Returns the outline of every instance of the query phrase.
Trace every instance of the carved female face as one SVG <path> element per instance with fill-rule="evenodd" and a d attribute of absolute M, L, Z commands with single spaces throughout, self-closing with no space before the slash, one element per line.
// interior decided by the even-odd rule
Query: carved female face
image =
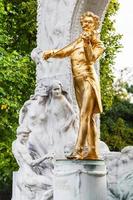
<path fill-rule="evenodd" d="M 52 87 L 52 96 L 55 97 L 60 97 L 62 94 L 62 89 L 60 84 L 58 83 L 54 83 Z"/>

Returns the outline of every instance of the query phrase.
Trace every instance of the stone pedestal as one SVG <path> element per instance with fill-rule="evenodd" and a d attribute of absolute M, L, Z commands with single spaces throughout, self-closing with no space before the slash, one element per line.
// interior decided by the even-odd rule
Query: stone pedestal
<path fill-rule="evenodd" d="M 106 200 L 107 198 L 106 189 L 107 191 L 106 184 L 106 167 L 104 161 L 100 160 L 99 161 L 85 160 L 76 161 L 72 160 L 58 160 L 55 162 L 54 175 L 54 200 L 60 200 L 64 199 L 71 200 Z"/>

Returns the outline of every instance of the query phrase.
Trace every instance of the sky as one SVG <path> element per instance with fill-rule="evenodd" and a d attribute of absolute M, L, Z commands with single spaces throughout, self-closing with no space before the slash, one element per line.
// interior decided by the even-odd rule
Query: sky
<path fill-rule="evenodd" d="M 125 72 L 124 73 L 124 80 L 130 82 L 128 83 L 133 84 L 133 20 L 133 0 L 119 0 L 120 6 L 120 8 L 116 17 L 116 31 L 121 34 L 123 34 L 123 38 L 122 38 L 121 42 L 124 47 L 121 51 L 123 52 L 117 54 L 116 62 L 115 66 L 115 70 L 114 72 L 118 79 L 120 76 L 120 70 L 125 69 L 123 68 L 128 68 L 129 73 Z"/>

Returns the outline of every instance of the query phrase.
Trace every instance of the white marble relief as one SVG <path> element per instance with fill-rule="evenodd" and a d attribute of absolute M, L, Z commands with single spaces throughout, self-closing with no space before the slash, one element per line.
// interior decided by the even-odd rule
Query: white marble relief
<path fill-rule="evenodd" d="M 107 168 L 107 182 L 108 192 L 108 196 L 107 200 L 132 200 L 133 196 L 132 185 L 133 187 L 133 146 L 127 146 L 129 147 L 125 147 L 121 152 L 114 152 L 106 153 L 103 157 L 105 160 Z"/>
<path fill-rule="evenodd" d="M 19 123 L 30 130 L 28 142 L 30 150 L 39 156 L 43 155 L 49 152 L 55 152 L 55 156 L 64 158 L 64 149 L 69 145 L 72 147 L 74 145 L 76 138 L 76 133 L 78 128 L 77 126 L 76 119 L 77 117 L 70 103 L 70 98 L 68 94 L 64 89 L 62 83 L 56 80 L 49 86 L 37 87 L 35 91 L 35 95 L 31 97 L 32 98 L 25 103 L 20 112 Z M 58 146 L 58 154 L 55 150 Z"/>
<path fill-rule="evenodd" d="M 49 159 L 50 159 L 54 158 L 52 154 L 47 154 L 37 159 L 33 159 L 31 155 L 30 154 L 27 143 L 30 132 L 29 130 L 21 126 L 19 126 L 17 130 L 17 139 L 13 142 L 12 149 L 14 155 L 20 168 L 17 174 L 18 177 L 16 183 L 16 187 L 18 188 L 20 195 L 19 199 L 24 200 L 39 200 L 37 199 L 43 200 L 47 199 L 52 198 L 53 193 L 52 184 L 52 171 L 49 170 L 49 173 L 45 174 L 45 176 L 41 174 L 37 173 L 35 167 L 37 168 L 42 162 L 44 167 L 45 166 L 44 170 L 45 172 L 45 168 L 49 168 L 47 166 L 49 163 Z"/>
<path fill-rule="evenodd" d="M 48 101 L 47 106 L 47 112 L 50 117 L 49 120 L 49 128 L 52 130 L 48 131 L 54 134 L 51 137 L 51 143 L 54 144 L 55 148 L 55 153 L 56 157 L 61 158 L 66 158 L 63 156 L 65 149 L 66 148 L 72 150 L 74 144 L 76 139 L 76 133 L 78 126 L 77 128 L 76 119 L 76 115 L 74 111 L 73 110 L 72 106 L 69 102 L 71 101 L 69 96 L 67 92 L 63 90 L 63 88 L 62 84 L 58 81 L 54 81 L 51 87 L 49 103 Z"/>
<path fill-rule="evenodd" d="M 49 199 L 53 192 L 52 186 L 53 176 L 53 161 L 48 159 L 51 158 L 51 154 L 55 158 L 63 158 L 73 150 L 73 145 L 75 144 L 76 136 L 76 129 L 78 128 L 76 122 L 76 115 L 72 107 L 70 98 L 68 94 L 64 89 L 62 83 L 59 81 L 55 80 L 49 86 L 39 85 L 36 88 L 35 93 L 23 106 L 20 111 L 19 122 L 19 126 L 17 130 L 17 140 L 13 144 L 13 153 L 17 161 L 20 168 L 17 175 L 17 180 L 16 184 L 24 196 L 23 198 L 30 200 L 31 199 L 40 200 L 38 195 L 40 195 L 39 191 L 42 191 L 42 200 Z M 47 198 L 45 197 L 50 196 Z"/>

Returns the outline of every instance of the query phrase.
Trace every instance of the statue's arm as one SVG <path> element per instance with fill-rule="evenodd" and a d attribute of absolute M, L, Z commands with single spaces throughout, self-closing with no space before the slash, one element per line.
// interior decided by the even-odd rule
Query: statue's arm
<path fill-rule="evenodd" d="M 53 157 L 53 155 L 51 154 L 47 154 L 44 156 L 40 158 L 33 160 L 29 153 L 27 152 L 21 153 L 22 156 L 24 161 L 30 166 L 32 167 L 37 166 L 41 163 L 46 160 L 54 158 Z"/>
<path fill-rule="evenodd" d="M 70 56 L 74 49 L 74 46 L 75 42 L 72 43 L 61 49 L 49 50 L 45 51 L 43 54 L 43 59 L 48 60 L 46 59 L 53 58 L 62 58 Z"/>
<path fill-rule="evenodd" d="M 20 156 L 23 160 L 24 162 L 28 164 L 28 165 L 32 167 L 37 166 L 42 162 L 45 160 L 46 160 L 46 155 L 45 157 L 33 160 L 28 151 L 27 150 L 23 152 L 21 149 L 21 151 L 19 150 L 18 152 Z"/>
<path fill-rule="evenodd" d="M 92 39 L 93 45 L 93 53 L 95 61 L 101 56 L 105 49 L 103 43 L 100 39 L 98 35 L 99 34 L 95 34 L 93 37 L 93 41 Z"/>
<path fill-rule="evenodd" d="M 88 61 L 93 61 L 94 59 L 94 57 L 92 45 L 90 41 L 84 41 L 84 52 L 86 57 Z"/>
<path fill-rule="evenodd" d="M 63 107 L 65 108 L 65 112 L 68 113 L 69 113 L 67 117 L 65 115 L 65 122 L 63 128 L 61 129 L 65 132 L 66 132 L 72 123 L 73 125 L 76 119 L 76 115 L 71 105 L 65 97 L 64 98 L 64 106 Z"/>
<path fill-rule="evenodd" d="M 12 151 L 14 155 L 14 156 L 18 162 L 19 165 L 19 160 L 22 159 L 20 160 L 26 163 L 31 166 L 32 166 L 32 159 L 30 155 L 27 150 L 21 149 L 21 148 L 17 142 L 14 142 L 12 145 Z"/>
<path fill-rule="evenodd" d="M 53 159 L 54 155 L 52 154 L 46 154 L 45 156 L 32 161 L 32 166 L 34 166 L 38 165 L 44 161 L 49 159 Z"/>
<path fill-rule="evenodd" d="M 52 154 L 47 154 L 44 156 L 40 158 L 33 160 L 29 153 L 27 148 L 26 147 L 22 149 L 21 148 L 17 142 L 14 142 L 12 146 L 12 151 L 15 157 L 18 162 L 19 165 L 19 161 L 20 159 L 24 161 L 23 162 L 32 167 L 33 167 L 40 164 L 41 163 L 45 160 L 50 159 L 51 159 L 55 156 Z"/>
<path fill-rule="evenodd" d="M 64 101 L 67 109 L 66 112 L 68 112 L 68 110 L 71 114 L 75 114 L 73 109 L 71 105 L 68 100 L 64 97 Z"/>
<path fill-rule="evenodd" d="M 29 153 L 28 150 L 22 151 L 23 150 L 19 151 L 20 155 L 25 163 L 26 163 L 30 166 L 32 167 L 34 164 L 34 160 L 32 160 L 32 158 Z"/>
<path fill-rule="evenodd" d="M 84 49 L 85 55 L 87 59 L 87 60 L 95 62 L 100 56 L 104 51 L 104 47 L 102 42 L 96 34 L 94 34 L 91 39 L 90 41 L 85 41 L 84 39 Z"/>

